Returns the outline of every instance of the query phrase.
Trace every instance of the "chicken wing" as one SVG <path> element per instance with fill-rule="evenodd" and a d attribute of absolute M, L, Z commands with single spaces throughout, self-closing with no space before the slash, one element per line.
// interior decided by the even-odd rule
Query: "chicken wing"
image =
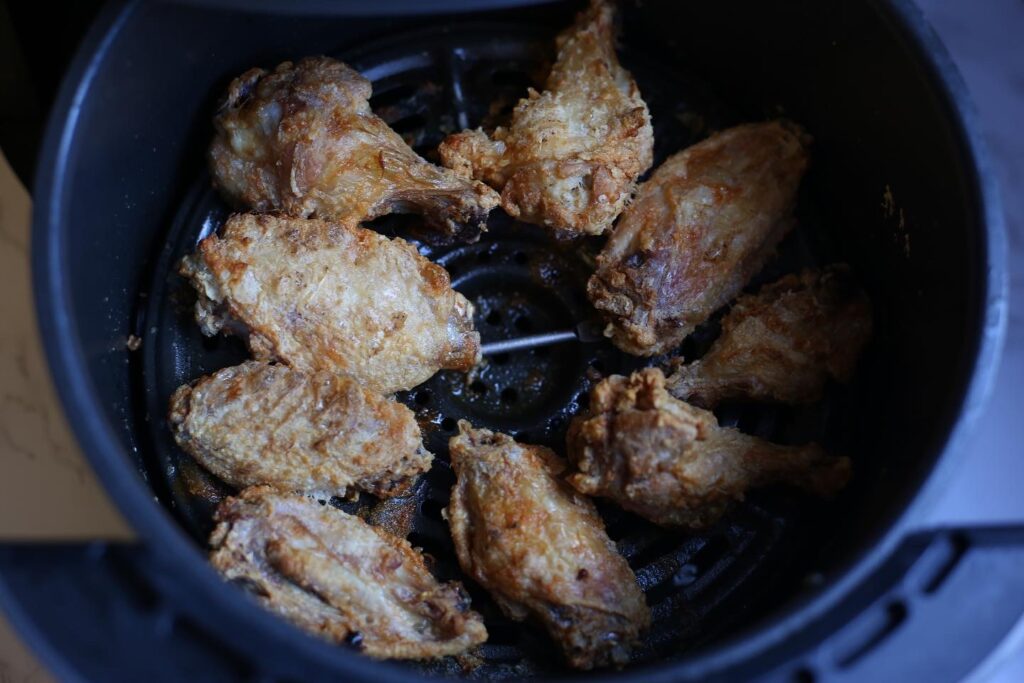
<path fill-rule="evenodd" d="M 793 225 L 791 214 L 800 180 L 808 162 L 806 136 L 793 124 L 779 121 L 738 126 L 720 133 L 669 158 L 639 190 L 633 203 L 627 208 L 598 259 L 597 269 L 588 284 L 588 296 L 609 322 L 606 333 L 619 348 L 634 355 L 649 356 L 669 351 L 720 307 L 732 300 L 765 263 L 779 241 Z"/>
<path fill-rule="evenodd" d="M 421 434 L 413 413 L 403 405 L 362 388 L 359 381 L 325 372 L 306 374 L 285 366 L 250 360 L 238 366 L 223 369 L 190 385 L 180 386 L 171 399 L 169 421 L 177 443 L 209 471 L 227 483 L 240 488 L 257 484 L 268 484 L 282 490 L 343 497 L 357 489 L 388 497 L 404 494 L 416 476 L 430 468 L 432 457 L 423 447 Z"/>
<path fill-rule="evenodd" d="M 582 493 L 608 497 L 627 509 L 662 525 L 702 528 L 716 521 L 733 501 L 741 500 L 748 489 L 778 483 L 789 484 L 818 496 L 829 497 L 844 487 L 851 474 L 849 458 L 828 456 L 814 444 L 799 447 L 779 446 L 719 425 L 713 413 L 688 405 L 666 393 L 662 371 L 649 367 L 629 377 L 611 376 L 593 387 L 588 415 L 575 418 L 567 435 L 568 455 L 579 471 L 569 477 L 569 482 Z"/>
<path fill-rule="evenodd" d="M 428 571 L 422 556 L 408 542 L 372 526 L 357 517 L 301 496 L 278 494 L 268 487 L 253 487 L 221 503 L 216 513 L 217 525 L 210 538 L 212 565 L 227 579 L 251 591 L 263 605 L 307 631 L 332 641 L 360 646 L 363 652 L 374 658 L 424 659 L 461 653 L 485 641 L 488 636 L 481 617 L 470 609 L 469 598 L 459 583 L 439 584 Z"/>
<path fill-rule="evenodd" d="M 794 404 L 815 402 L 821 398 L 825 384 L 830 377 L 843 383 L 850 380 L 861 350 L 872 333 L 871 304 L 846 265 L 835 265 L 821 270 L 806 270 L 799 274 L 790 274 L 750 295 L 741 295 L 723 320 L 721 335 L 704 357 L 688 365 L 676 364 L 676 370 L 666 381 L 667 390 L 678 398 L 709 408 L 729 399 L 747 399 Z"/>
<path fill-rule="evenodd" d="M 447 271 L 419 255 L 414 247 L 400 239 L 390 240 L 367 229 L 317 220 L 280 218 L 268 215 L 234 215 L 227 221 L 221 238 L 214 234 L 201 242 L 196 253 L 183 261 L 180 272 L 191 280 L 199 294 L 195 315 L 205 334 L 212 335 L 223 329 L 247 328 L 249 348 L 258 359 L 276 358 L 302 371 L 325 370 L 354 377 L 370 389 L 384 393 L 410 388 L 428 379 L 440 368 L 469 370 L 479 358 L 479 336 L 472 326 L 472 304 L 451 288 Z"/>
<path fill-rule="evenodd" d="M 422 159 L 385 123 L 371 111 L 368 101 L 372 84 L 348 66 L 325 56 L 280 64 L 273 72 L 254 68 L 233 81 L 215 120 L 216 133 L 209 155 L 214 181 L 227 198 L 239 207 L 263 212 L 277 210 L 299 217 L 318 217 L 352 224 L 394 212 L 420 211 L 431 225 L 451 237 L 475 239 L 484 226 L 489 211 L 499 203 L 498 194 L 482 183 L 470 181 Z"/>
<path fill-rule="evenodd" d="M 510 618 L 521 621 L 531 614 L 540 621 L 561 647 L 572 666 L 585 669 L 611 664 L 624 665 L 640 631 L 649 624 L 649 611 L 632 572 L 607 535 L 592 503 L 572 491 L 560 477 L 564 464 L 550 449 L 518 444 L 508 436 L 473 427 L 462 420 L 459 435 L 450 440 L 451 461 L 457 477 L 447 515 L 460 564 L 465 572 L 489 591 Z"/>
<path fill-rule="evenodd" d="M 481 129 L 465 131 L 449 136 L 438 149 L 443 163 L 466 177 L 478 178 L 501 190 L 501 205 L 512 217 L 574 234 L 600 234 L 609 228 L 631 196 L 637 178 L 651 166 L 653 155 L 653 133 L 649 112 L 630 73 L 619 65 L 613 43 L 614 6 L 605 0 L 592 0 L 589 10 L 580 14 L 573 26 L 557 37 L 558 56 L 542 94 L 532 91 L 516 105 L 509 128 L 498 127 L 490 137 Z"/>

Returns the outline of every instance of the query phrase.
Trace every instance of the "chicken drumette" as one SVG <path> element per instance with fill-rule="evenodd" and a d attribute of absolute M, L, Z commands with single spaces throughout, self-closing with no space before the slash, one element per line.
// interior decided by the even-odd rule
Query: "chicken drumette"
<path fill-rule="evenodd" d="M 458 558 L 463 570 L 493 595 L 505 613 L 516 621 L 535 616 L 561 646 L 571 665 L 584 669 L 627 662 L 630 648 L 649 622 L 649 612 L 634 575 L 604 531 L 603 523 L 590 501 L 575 493 L 561 478 L 564 463 L 550 450 L 542 447 L 521 445 L 508 436 L 474 428 L 464 421 L 460 423 L 460 434 L 450 440 L 451 461 L 457 477 L 447 514 Z"/>
<path fill-rule="evenodd" d="M 597 269 L 588 284 L 588 296 L 609 322 L 606 332 L 618 347 L 633 355 L 651 356 L 671 350 L 715 311 L 733 299 L 767 260 L 777 244 L 793 224 L 791 215 L 799 183 L 808 162 L 807 137 L 792 123 L 778 121 L 740 126 L 726 130 L 667 159 L 640 188 L 599 256 Z"/>
<path fill-rule="evenodd" d="M 357 489 L 388 497 L 403 494 L 416 476 L 430 468 L 432 457 L 424 448 L 414 414 L 403 405 L 362 388 L 357 380 L 327 372 L 304 373 L 282 365 L 250 360 L 179 388 L 172 397 L 169 419 L 177 443 L 207 469 L 227 483 L 240 488 L 256 484 L 268 484 L 282 490 L 343 497 Z"/>
<path fill-rule="evenodd" d="M 385 123 L 371 111 L 368 101 L 372 84 L 348 66 L 325 56 L 280 64 L 273 72 L 254 68 L 232 82 L 225 101 L 215 119 L 216 134 L 209 153 L 214 182 L 236 206 L 261 212 L 277 210 L 296 217 L 318 217 L 352 224 L 393 212 L 421 212 L 429 224 L 451 237 L 475 239 L 484 226 L 489 211 L 499 203 L 498 194 L 482 183 L 470 181 L 422 159 Z"/>
<path fill-rule="evenodd" d="M 216 513 L 217 526 L 210 539 L 212 564 L 227 579 L 247 589 L 265 606 L 303 629 L 332 641 L 354 645 L 373 658 L 423 659 L 462 653 L 486 640 L 487 633 L 480 616 L 470 609 L 469 599 L 457 581 L 441 585 L 431 575 L 422 556 L 408 542 L 367 524 L 359 518 L 300 495 L 280 495 L 268 487 L 253 487 L 221 503 Z"/>
<path fill-rule="evenodd" d="M 665 390 L 663 373 L 651 367 L 629 377 L 611 376 L 595 386 L 591 393 L 589 414 L 574 419 L 567 436 L 568 454 L 578 470 L 568 481 L 582 493 L 610 498 L 625 508 L 662 525 L 704 528 L 718 519 L 733 501 L 741 500 L 748 489 L 773 484 L 787 484 L 825 498 L 838 492 L 849 480 L 851 469 L 849 458 L 829 456 L 814 444 L 797 447 L 776 445 L 729 428 L 721 428 L 713 414 L 675 399 Z"/>
<path fill-rule="evenodd" d="M 589 9 L 578 17 L 576 23 L 557 37 L 558 56 L 541 94 L 533 91 L 515 107 L 509 127 L 498 127 L 490 137 L 481 129 L 464 131 L 448 137 L 438 149 L 444 164 L 465 176 L 480 179 L 501 190 L 502 206 L 511 216 L 571 234 L 599 234 L 608 229 L 630 198 L 636 179 L 652 164 L 653 134 L 648 110 L 631 75 L 619 65 L 614 49 L 613 6 L 605 0 L 593 0 Z"/>
<path fill-rule="evenodd" d="M 746 399 L 794 404 L 815 402 L 820 398 L 829 377 L 844 383 L 851 378 L 860 352 L 872 333 L 871 304 L 846 265 L 834 265 L 821 270 L 809 270 L 785 276 L 754 294 L 741 295 L 724 318 L 720 337 L 702 358 L 688 365 L 676 364 L 676 370 L 666 381 L 667 388 L 674 396 L 705 407 L 715 407 L 721 400 Z"/>
<path fill-rule="evenodd" d="M 410 388 L 428 379 L 440 368 L 469 370 L 479 358 L 479 335 L 473 329 L 471 304 L 451 287 L 447 271 L 421 256 L 413 246 L 400 239 L 391 240 L 367 229 L 317 220 L 246 214 L 230 217 L 221 236 L 212 235 L 201 242 L 196 253 L 182 261 L 181 273 L 189 278 L 200 294 L 195 313 L 202 329 L 208 335 L 241 327 L 248 333 L 249 348 L 258 359 L 278 359 L 301 371 L 325 370 L 359 379 L 367 388 L 384 393 Z"/>

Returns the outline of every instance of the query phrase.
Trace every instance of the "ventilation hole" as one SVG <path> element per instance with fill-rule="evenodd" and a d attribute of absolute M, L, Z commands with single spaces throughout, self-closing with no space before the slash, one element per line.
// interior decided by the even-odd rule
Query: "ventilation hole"
<path fill-rule="evenodd" d="M 481 396 L 487 393 L 488 388 L 486 384 L 478 379 L 473 381 L 470 385 L 470 390 L 477 394 Z M 504 396 L 504 391 L 502 395 Z"/>
<path fill-rule="evenodd" d="M 210 352 L 217 351 L 220 347 L 223 336 L 218 334 L 213 336 L 207 336 L 203 335 L 201 341 L 202 346 L 205 351 Z"/>
<path fill-rule="evenodd" d="M 491 356 L 491 362 L 497 365 L 504 365 L 508 363 L 509 357 L 509 353 L 499 353 Z"/>
<path fill-rule="evenodd" d="M 453 418 L 447 417 L 441 420 L 441 425 L 442 429 L 449 432 L 453 432 L 456 427 L 456 422 Z"/>
<path fill-rule="evenodd" d="M 427 535 L 414 530 L 408 535 L 407 539 L 412 546 L 420 549 L 428 550 L 436 545 L 435 540 Z"/>
<path fill-rule="evenodd" d="M 678 544 L 678 540 L 670 536 L 666 537 L 655 531 L 648 530 L 643 532 L 638 536 L 630 533 L 631 548 L 623 548 L 629 555 L 628 560 L 635 569 L 646 568 L 673 551 Z"/>
<path fill-rule="evenodd" d="M 502 390 L 500 396 L 502 402 L 509 404 L 515 403 L 518 399 L 518 392 L 513 388 L 509 387 Z"/>
<path fill-rule="evenodd" d="M 426 123 L 426 118 L 421 114 L 414 114 L 402 118 L 390 124 L 390 127 L 399 134 L 408 133 L 421 129 Z"/>
<path fill-rule="evenodd" d="M 817 677 L 811 669 L 803 667 L 794 672 L 792 680 L 796 683 L 815 683 Z"/>
<path fill-rule="evenodd" d="M 439 521 L 443 520 L 442 512 L 444 505 L 438 501 L 431 499 L 426 499 L 421 506 L 421 511 L 427 516 Z"/>
<path fill-rule="evenodd" d="M 492 72 L 491 77 L 491 81 L 496 85 L 504 87 L 514 87 L 524 90 L 533 85 L 533 81 L 528 74 L 518 70 L 505 70 L 503 69 Z"/>
<path fill-rule="evenodd" d="M 528 257 L 526 253 L 520 251 L 514 254 L 513 259 L 515 263 L 521 265 L 525 265 L 528 261 Z"/>
<path fill-rule="evenodd" d="M 514 322 L 516 329 L 524 333 L 529 333 L 533 331 L 533 325 L 531 320 L 526 316 L 519 316 Z"/>
<path fill-rule="evenodd" d="M 486 316 L 485 320 L 489 325 L 496 326 L 501 323 L 502 319 L 500 312 L 496 311 L 492 311 Z"/>
<path fill-rule="evenodd" d="M 487 626 L 488 636 L 487 645 L 514 645 L 519 643 L 522 633 L 519 626 L 502 618 L 487 622 Z"/>
<path fill-rule="evenodd" d="M 731 547 L 728 541 L 722 536 L 712 536 L 689 561 L 696 567 L 699 574 L 705 574 L 713 567 L 725 558 L 731 554 Z"/>
<path fill-rule="evenodd" d="M 416 94 L 417 86 L 412 83 L 406 83 L 376 94 L 370 100 L 371 107 L 375 110 L 385 107 L 393 105 Z"/>
<path fill-rule="evenodd" d="M 428 405 L 432 399 L 432 395 L 429 389 L 422 389 L 417 392 L 415 396 L 415 400 L 417 404 L 422 405 Z"/>
<path fill-rule="evenodd" d="M 689 562 L 681 565 L 673 575 L 672 580 L 673 584 L 678 587 L 685 587 L 695 582 L 699 575 L 698 567 L 694 564 Z"/>

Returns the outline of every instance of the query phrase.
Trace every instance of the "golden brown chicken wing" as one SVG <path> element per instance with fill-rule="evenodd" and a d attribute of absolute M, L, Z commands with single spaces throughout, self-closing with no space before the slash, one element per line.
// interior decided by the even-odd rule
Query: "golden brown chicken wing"
<path fill-rule="evenodd" d="M 624 507 L 659 524 L 703 528 L 717 520 L 734 500 L 741 500 L 748 489 L 782 482 L 819 496 L 830 497 L 846 485 L 851 471 L 849 458 L 828 456 L 816 445 L 792 447 L 773 444 L 729 428 L 721 428 L 713 414 L 673 398 L 665 389 L 663 373 L 650 367 L 628 377 L 611 376 L 594 387 L 591 394 L 589 415 L 574 418 L 567 437 L 568 455 L 579 471 L 569 477 L 569 482 L 582 493 L 607 497 Z"/>
<path fill-rule="evenodd" d="M 424 448 L 414 414 L 405 406 L 364 389 L 357 380 L 327 372 L 304 373 L 285 366 L 250 360 L 178 388 L 171 400 L 169 421 L 177 443 L 217 477 L 238 488 L 265 483 L 281 490 L 342 497 L 356 489 L 387 497 L 403 494 L 417 475 L 429 469 L 433 457 Z"/>
<path fill-rule="evenodd" d="M 408 542 L 372 526 L 357 517 L 302 496 L 278 494 L 268 487 L 252 487 L 220 504 L 215 516 L 218 524 L 210 538 L 212 564 L 227 580 L 240 584 L 256 596 L 261 604 L 307 631 L 335 642 L 357 645 L 369 656 L 377 658 L 425 659 L 461 653 L 487 640 L 487 633 L 480 616 L 470 609 L 469 599 L 458 582 L 439 584 L 428 571 L 422 556 Z"/>
<path fill-rule="evenodd" d="M 790 274 L 752 294 L 740 296 L 722 322 L 721 335 L 704 357 L 688 365 L 676 365 L 676 370 L 666 381 L 667 390 L 678 398 L 709 408 L 729 399 L 748 399 L 794 404 L 814 402 L 820 399 L 827 379 L 849 382 L 861 351 L 872 332 L 871 304 L 846 265 L 835 265 L 821 270 L 806 270 L 798 274 Z"/>
<path fill-rule="evenodd" d="M 451 288 L 447 271 L 419 255 L 414 247 L 400 239 L 391 240 L 362 228 L 316 220 L 280 218 L 268 215 L 234 215 L 227 221 L 221 237 L 213 235 L 203 240 L 195 254 L 183 260 L 181 272 L 190 279 L 200 295 L 195 314 L 204 332 L 209 335 L 241 325 L 247 328 L 249 347 L 258 359 L 276 358 L 302 371 L 324 370 L 354 377 L 371 390 L 387 393 L 412 387 L 428 379 L 440 368 L 469 370 L 479 358 L 479 334 L 473 330 L 471 303 Z"/>
<path fill-rule="evenodd" d="M 352 224 L 393 212 L 421 212 L 430 224 L 450 236 L 475 239 L 484 226 L 489 211 L 498 204 L 498 195 L 484 184 L 463 179 L 452 172 L 424 161 L 370 109 L 371 83 L 347 65 L 325 56 L 280 64 L 273 72 L 254 68 L 232 82 L 225 101 L 215 118 L 216 134 L 209 153 L 214 182 L 236 206 L 262 212 L 278 210 L 297 217 L 318 217 Z"/>
<path fill-rule="evenodd" d="M 557 37 L 558 56 L 547 80 L 545 91 L 539 94 L 532 90 L 515 108 L 509 128 L 498 127 L 490 137 L 481 129 L 465 131 L 449 136 L 438 149 L 443 163 L 466 177 L 478 178 L 501 190 L 502 207 L 514 218 L 571 233 L 600 234 L 609 228 L 631 196 L 636 179 L 652 165 L 653 133 L 649 113 L 632 76 L 618 64 L 613 42 L 614 6 L 605 0 L 592 0 L 589 10 L 579 15 L 575 24 Z"/>
<path fill-rule="evenodd" d="M 626 210 L 598 259 L 597 271 L 588 283 L 588 296 L 609 322 L 606 332 L 618 347 L 634 355 L 651 356 L 671 350 L 717 309 L 732 300 L 763 265 L 792 224 L 791 214 L 798 186 L 808 162 L 806 136 L 793 124 L 778 121 L 743 125 L 722 132 L 667 159 L 640 188 L 634 201 Z"/>
<path fill-rule="evenodd" d="M 562 648 L 571 665 L 583 669 L 628 662 L 630 649 L 649 622 L 649 610 L 627 562 L 618 554 L 591 502 L 575 493 L 560 479 L 564 463 L 548 448 L 518 444 L 508 436 L 473 427 L 462 420 L 459 435 L 450 440 L 451 461 L 457 476 L 447 513 L 459 561 L 464 571 L 489 591 L 509 617 L 520 621 L 531 615 L 538 619 Z"/>

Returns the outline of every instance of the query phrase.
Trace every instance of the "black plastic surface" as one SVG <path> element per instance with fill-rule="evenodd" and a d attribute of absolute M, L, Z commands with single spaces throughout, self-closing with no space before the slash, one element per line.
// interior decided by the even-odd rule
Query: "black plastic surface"
<path fill-rule="evenodd" d="M 881 308 L 876 348 L 866 364 L 871 401 L 857 416 L 857 478 L 844 504 L 844 511 L 797 560 L 820 571 L 821 581 L 757 595 L 769 602 L 763 613 L 682 659 L 636 671 L 647 680 L 705 677 L 740 666 L 764 666 L 786 653 L 785 645 L 811 621 L 825 617 L 882 564 L 905 530 L 908 516 L 938 490 L 986 390 L 1002 327 L 1001 217 L 974 131 L 969 106 L 954 71 L 918 16 L 905 3 L 801 3 L 780 8 L 755 2 L 691 3 L 645 2 L 640 9 L 626 4 L 625 53 L 630 52 L 630 35 L 674 72 L 697 71 L 744 118 L 784 111 L 809 127 L 817 140 L 809 187 L 820 199 L 821 221 L 834 231 Z M 393 679 L 404 669 L 369 662 L 310 640 L 257 610 L 221 585 L 191 541 L 153 499 L 153 490 L 142 478 L 152 474 L 138 441 L 148 438 L 139 404 L 130 400 L 136 378 L 123 342 L 135 328 L 136 292 L 152 279 L 155 255 L 199 170 L 209 134 L 208 115 L 227 78 L 249 67 L 307 53 L 330 52 L 429 23 L 451 25 L 468 17 L 422 17 L 412 20 L 278 17 L 234 14 L 155 3 L 108 9 L 86 42 L 62 90 L 41 159 L 35 204 L 34 271 L 44 341 L 72 424 L 99 475 L 163 564 L 153 579 L 181 612 L 202 620 L 208 631 L 260 661 L 263 649 L 274 649 L 280 658 L 351 675 Z M 570 6 L 517 11 L 516 19 L 552 31 L 568 22 Z M 805 573 L 790 572 L 796 585 Z"/>
<path fill-rule="evenodd" d="M 675 680 L 795 682 L 818 681 L 869 681 L 901 683 L 912 680 L 955 681 L 965 676 L 1014 625 L 1024 609 L 1024 527 L 999 527 L 922 533 L 909 538 L 862 589 L 851 593 L 828 623 L 811 623 L 802 637 L 790 641 L 773 658 L 785 663 L 770 672 L 771 661 L 741 663 L 712 677 L 692 677 L 683 670 Z M 64 681 L 199 681 L 279 683 L 328 679 L 331 673 L 308 661 L 280 658 L 276 652 L 266 652 L 262 660 L 242 654 L 205 627 L 201 619 L 182 616 L 145 577 L 165 568 L 142 546 L 5 544 L 0 546 L 0 603 L 15 608 L 12 614 L 22 629 L 44 633 L 55 672 Z"/>

